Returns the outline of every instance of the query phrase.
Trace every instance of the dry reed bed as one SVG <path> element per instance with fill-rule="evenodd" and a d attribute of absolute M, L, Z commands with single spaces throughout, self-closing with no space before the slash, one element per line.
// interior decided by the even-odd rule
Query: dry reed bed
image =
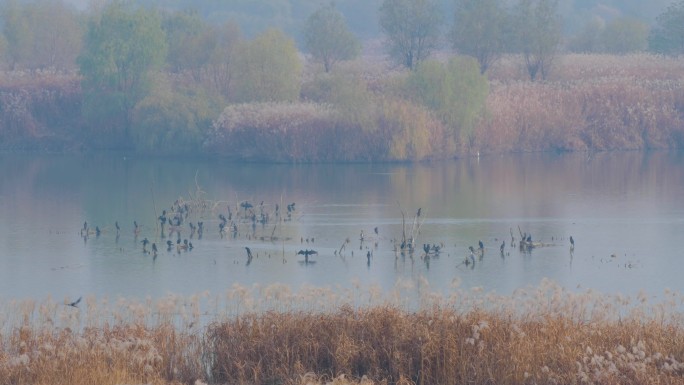
<path fill-rule="evenodd" d="M 296 293 L 280 285 L 247 288 L 236 286 L 216 298 L 206 293 L 188 298 L 172 296 L 155 301 L 119 300 L 113 303 L 87 298 L 78 309 L 51 300 L 3 302 L 0 323 L 0 384 L 178 384 L 182 383 L 253 384 L 288 384 L 370 382 L 397 384 L 469 383 L 474 384 L 684 384 L 684 343 L 683 294 L 665 292 L 661 299 L 604 295 L 590 291 L 575 294 L 547 281 L 538 286 L 504 296 L 456 288 L 446 296 L 405 286 L 386 294 L 373 289 L 336 290 L 305 287 Z M 415 294 L 413 302 L 407 302 L 407 292 Z"/>
<path fill-rule="evenodd" d="M 571 54 L 559 57 L 549 80 L 544 82 L 530 82 L 525 79 L 518 57 L 506 57 L 490 73 L 492 84 L 484 118 L 475 130 L 474 146 L 483 152 L 560 151 L 657 149 L 680 148 L 684 145 L 684 84 L 681 76 L 684 71 L 684 63 L 678 59 L 646 54 L 620 56 Z"/>
<path fill-rule="evenodd" d="M 487 115 L 475 131 L 475 144 L 485 152 L 600 150 L 653 149 L 681 148 L 684 144 L 684 84 L 680 81 L 633 81 L 629 79 L 613 79 L 594 82 L 538 83 L 521 82 L 495 85 L 492 89 L 487 101 Z"/>

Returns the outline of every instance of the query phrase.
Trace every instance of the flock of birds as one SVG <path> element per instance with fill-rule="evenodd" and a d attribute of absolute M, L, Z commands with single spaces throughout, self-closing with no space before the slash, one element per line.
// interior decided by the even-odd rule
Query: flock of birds
<path fill-rule="evenodd" d="M 205 221 L 188 221 L 196 207 L 176 200 L 169 211 L 165 210 L 158 216 L 153 239 L 160 239 L 168 253 L 175 252 L 179 254 L 192 251 L 194 247 L 192 239 L 201 240 L 205 232 Z M 266 210 L 263 201 L 256 206 L 248 201 L 243 201 L 232 210 L 230 205 L 227 205 L 227 212 L 216 215 L 213 224 L 218 220 L 217 230 L 220 237 L 229 236 L 236 238 L 240 227 L 251 224 L 253 235 L 257 224 L 265 225 L 271 223 L 275 223 L 273 232 L 268 240 L 275 241 L 275 227 L 282 221 L 291 221 L 296 208 L 296 203 L 288 203 L 282 214 L 278 204 L 274 204 L 275 209 L 270 211 Z M 391 239 L 396 257 L 408 255 L 412 260 L 416 251 L 414 233 L 419 233 L 421 209 L 418 209 L 414 218 L 414 226 L 409 236 L 404 235 L 401 239 Z M 141 244 L 143 254 L 152 256 L 154 262 L 160 251 L 156 242 L 150 241 L 148 237 L 138 240 L 143 232 L 143 226 L 133 220 L 133 234 L 135 242 Z M 477 247 L 469 246 L 467 255 L 461 264 L 474 268 L 476 261 L 482 260 L 485 253 L 485 244 L 479 239 Z M 374 249 L 378 248 L 379 230 L 376 226 L 373 230 L 375 235 L 367 236 L 362 229 L 359 238 L 361 244 L 359 249 L 364 251 L 364 242 L 375 241 L 375 248 L 369 247 L 366 242 L 366 257 L 368 266 L 370 267 Z M 533 240 L 531 235 L 520 231 L 520 237 L 517 241 L 520 251 L 528 253 L 534 248 L 548 245 Z M 429 265 L 429 259 L 440 255 L 445 244 L 427 244 L 422 245 L 423 253 L 419 256 Z M 80 234 L 86 242 L 91 236 L 99 237 L 108 229 L 102 229 L 98 226 L 92 229 L 86 221 L 80 231 Z M 296 256 L 303 256 L 304 260 L 299 262 L 306 265 L 316 263 L 312 258 L 319 254 L 317 250 L 306 248 L 296 252 Z M 343 252 L 350 241 L 348 237 L 339 249 L 335 249 L 334 254 L 344 258 Z M 255 257 L 250 247 L 244 246 L 247 258 L 246 265 L 250 264 Z M 506 242 L 504 239 L 498 247 L 502 258 L 506 255 Z M 117 243 L 122 230 L 117 220 L 114 225 Z M 510 247 L 516 247 L 516 239 L 511 228 L 511 238 Z M 569 236 L 571 254 L 575 246 L 574 238 Z M 306 238 L 306 245 L 314 244 L 315 238 Z M 66 305 L 77 307 L 81 298 Z M 180 235 L 189 229 L 189 236 L 184 238 Z M 302 236 L 299 243 L 304 244 L 305 240 Z"/>
<path fill-rule="evenodd" d="M 188 222 L 189 217 L 194 208 L 189 204 L 176 200 L 169 211 L 163 209 L 157 220 L 159 225 L 156 230 L 162 240 L 167 239 L 164 243 L 168 252 L 175 251 L 179 254 L 184 251 L 191 251 L 195 248 L 191 239 L 201 240 L 205 231 L 204 221 Z M 275 210 L 270 213 L 265 210 L 263 201 L 255 207 L 250 201 L 242 201 L 234 213 L 228 204 L 226 214 L 218 213 L 218 233 L 221 238 L 230 234 L 234 239 L 238 233 L 238 224 L 251 221 L 252 229 L 256 228 L 257 223 L 265 225 L 273 219 L 287 221 L 291 221 L 296 207 L 296 203 L 287 204 L 285 217 L 281 218 L 280 208 L 278 204 L 274 204 Z M 407 255 L 413 258 L 415 247 L 415 238 L 404 236 L 401 240 L 393 239 L 395 255 Z M 475 265 L 476 258 L 481 260 L 485 251 L 485 244 L 479 239 L 477 249 L 472 246 L 468 247 L 469 253 L 463 261 L 465 265 Z M 535 247 L 547 246 L 540 242 L 533 242 L 531 234 L 520 232 L 521 237 L 518 241 L 519 249 L 524 252 L 529 252 Z M 140 242 L 143 254 L 151 255 L 155 261 L 159 253 L 159 248 L 156 242 L 151 241 L 146 236 Z M 90 236 L 98 237 L 107 230 L 97 226 L 90 228 L 86 220 L 79 233 L 86 242 Z M 444 244 L 423 244 L 421 259 L 426 259 L 439 255 L 443 248 Z M 304 264 L 315 263 L 310 258 L 318 253 L 315 249 L 300 249 L 296 254 L 304 257 Z M 379 228 L 374 228 L 375 237 L 368 237 L 362 229 L 359 238 L 362 250 L 364 242 L 373 239 L 378 240 Z M 143 228 L 137 221 L 133 221 L 133 234 L 137 243 Z M 254 257 L 252 250 L 248 247 L 244 247 L 247 254 L 247 264 L 249 265 Z M 116 241 L 120 238 L 121 230 L 119 223 L 115 220 Z M 339 249 L 334 251 L 341 256 L 346 244 L 350 242 L 348 237 Z M 506 243 L 504 239 L 499 247 L 500 254 L 504 258 Z M 574 249 L 576 243 L 571 235 L 569 238 L 571 253 Z M 186 230 L 185 222 L 190 232 L 188 238 L 182 238 L 181 234 Z M 366 255 L 369 266 L 373 254 L 369 248 Z M 511 247 L 515 247 L 516 241 L 511 228 Z M 420 207 L 415 214 L 414 223 L 421 217 Z M 313 237 L 305 239 L 307 244 L 315 242 Z M 175 241 L 166 238 L 173 238 L 175 233 Z M 275 239 L 271 233 L 271 241 Z M 300 243 L 304 243 L 303 236 Z"/>

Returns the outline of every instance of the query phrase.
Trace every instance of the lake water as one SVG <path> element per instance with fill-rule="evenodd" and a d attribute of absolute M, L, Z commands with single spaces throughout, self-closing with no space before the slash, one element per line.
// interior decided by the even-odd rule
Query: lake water
<path fill-rule="evenodd" d="M 75 298 L 86 295 L 160 298 L 170 293 L 188 295 L 202 292 L 221 293 L 235 285 L 282 283 L 297 289 L 304 284 L 335 289 L 375 285 L 387 291 L 402 281 L 445 293 L 458 281 L 461 288 L 480 287 L 503 294 L 550 279 L 571 290 L 595 289 L 607 293 L 635 294 L 641 290 L 657 296 L 667 289 L 684 292 L 684 250 L 684 155 L 675 153 L 624 153 L 552 155 L 543 154 L 485 157 L 428 164 L 274 165 L 225 163 L 219 160 L 157 159 L 121 155 L 73 156 L 0 155 L 0 298 Z M 194 243 L 191 251 L 176 249 L 176 233 L 161 238 L 156 218 L 181 198 L 196 206 L 182 225 L 180 237 Z M 238 234 L 220 234 L 218 214 L 228 215 L 230 205 L 233 221 L 247 211 L 238 205 L 249 200 L 256 214 L 267 213 L 270 219 L 264 224 L 237 219 Z M 420 225 L 413 257 L 394 251 L 404 232 L 410 233 L 415 218 Z M 520 229 L 545 245 L 526 253 L 510 246 L 511 230 L 518 242 Z M 473 265 L 463 263 L 481 239 L 486 249 Z M 423 259 L 422 244 L 443 245 L 439 255 Z M 158 257 L 144 253 L 141 241 L 145 238 L 159 246 Z M 188 222 L 204 221 L 203 238 L 191 234 Z M 93 231 L 97 225 L 102 234 L 82 237 L 80 231 L 85 220 Z M 307 265 L 297 250 L 317 250 Z M 296 203 L 291 219 L 286 221 L 288 204 Z M 139 235 L 134 234 L 133 221 L 142 226 Z M 498 250 L 503 240 L 507 243 L 503 257 Z M 249 247 L 254 257 L 249 264 L 245 247 Z M 165 245 L 167 239 L 175 244 L 169 252 Z M 275 204 L 279 204 L 280 220 L 275 217 Z M 570 247 L 569 236 L 575 239 L 574 251 Z M 117 238 L 115 220 L 122 227 Z"/>

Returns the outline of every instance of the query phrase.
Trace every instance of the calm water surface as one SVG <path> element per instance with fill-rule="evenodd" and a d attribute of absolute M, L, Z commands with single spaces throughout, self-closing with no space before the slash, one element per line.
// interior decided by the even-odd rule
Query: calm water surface
<path fill-rule="evenodd" d="M 684 291 L 684 250 L 684 155 L 672 153 L 614 153 L 596 154 L 499 156 L 422 165 L 284 165 L 230 164 L 215 160 L 150 159 L 116 154 L 84 157 L 0 155 L 0 297 L 6 299 L 39 298 L 73 298 L 83 295 L 161 298 L 169 293 L 187 295 L 201 292 L 222 293 L 237 283 L 247 285 L 279 282 L 297 288 L 306 285 L 341 288 L 376 285 L 388 291 L 399 282 L 429 282 L 431 290 L 447 292 L 456 278 L 463 289 L 478 286 L 506 295 L 518 288 L 537 285 L 547 277 L 571 290 L 595 289 L 607 293 L 636 294 L 640 289 L 657 296 L 667 289 Z M 205 199 L 208 209 L 191 213 L 184 225 L 180 238 L 188 238 L 195 246 L 192 251 L 168 251 L 162 244 L 177 237 L 161 239 L 155 218 L 179 199 Z M 218 215 L 246 200 L 273 215 L 276 202 L 285 214 L 287 203 L 297 203 L 291 221 L 252 225 L 250 221 L 238 222 L 238 235 L 220 237 Z M 393 241 L 402 237 L 402 211 L 406 214 L 407 232 L 419 207 L 421 224 L 414 258 L 396 253 Z M 511 230 L 518 239 L 518 228 L 548 245 L 526 253 L 510 246 Z M 462 263 L 481 239 L 485 246 L 484 258 L 468 266 Z M 439 257 L 421 259 L 423 243 L 444 244 Z M 79 233 L 84 221 L 103 230 L 102 235 L 83 238 Z M 188 222 L 204 221 L 203 239 L 190 238 Z M 160 246 L 157 259 L 143 252 L 141 240 L 146 238 Z M 315 264 L 303 264 L 300 249 L 316 249 Z M 133 220 L 142 225 L 142 233 L 134 237 Z M 245 247 L 251 248 L 254 258 L 248 265 Z M 499 245 L 506 240 L 505 256 L 500 256 Z M 572 234 L 577 246 L 571 252 L 569 238 Z M 114 226 L 116 220 L 122 228 L 118 238 Z M 349 238 L 341 256 L 336 253 Z M 363 230 L 367 241 L 359 241 Z"/>

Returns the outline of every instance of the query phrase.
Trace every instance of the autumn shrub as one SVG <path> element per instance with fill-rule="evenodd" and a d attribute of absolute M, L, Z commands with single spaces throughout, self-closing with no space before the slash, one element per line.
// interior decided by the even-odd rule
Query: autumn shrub
<path fill-rule="evenodd" d="M 195 154 L 200 150 L 207 131 L 211 126 L 213 121 L 220 111 L 220 105 L 222 98 L 199 87 L 181 82 L 171 81 L 160 75 L 155 82 L 151 92 L 134 109 L 132 134 L 135 150 L 142 152 L 153 152 L 159 154 Z"/>
<path fill-rule="evenodd" d="M 0 80 L 0 150 L 60 150 L 66 147 L 72 147 L 84 142 L 85 138 L 79 136 L 80 118 L 80 90 L 77 83 L 64 79 L 51 80 L 41 85 L 26 83 L 16 77 Z"/>
<path fill-rule="evenodd" d="M 435 113 L 422 106 L 403 99 L 384 99 L 378 117 L 377 132 L 390 143 L 387 156 L 387 160 L 400 161 L 416 161 L 447 158 L 454 155 L 459 142 L 452 131 L 447 129 L 444 123 L 437 117 Z"/>
<path fill-rule="evenodd" d="M 372 160 L 387 153 L 387 142 L 374 132 L 364 131 L 360 126 L 340 123 L 339 113 L 329 105 L 312 103 L 253 103 L 228 106 L 216 121 L 204 144 L 204 149 L 210 153 L 231 159 L 252 161 L 299 162 L 316 162 Z"/>
<path fill-rule="evenodd" d="M 328 73 L 320 72 L 311 80 L 303 83 L 301 96 L 303 100 L 330 105 L 337 111 L 340 121 L 347 125 L 359 125 L 367 131 L 374 129 L 378 105 L 378 98 L 368 87 L 368 82 L 359 70 L 341 66 Z"/>
<path fill-rule="evenodd" d="M 480 73 L 479 66 L 475 59 L 464 57 L 453 57 L 446 64 L 435 60 L 430 60 L 420 63 L 416 70 L 408 75 L 405 85 L 405 91 L 410 99 L 434 111 L 436 115 L 455 136 L 468 139 L 472 133 L 475 125 L 484 108 L 488 92 L 488 82 L 486 77 Z"/>

